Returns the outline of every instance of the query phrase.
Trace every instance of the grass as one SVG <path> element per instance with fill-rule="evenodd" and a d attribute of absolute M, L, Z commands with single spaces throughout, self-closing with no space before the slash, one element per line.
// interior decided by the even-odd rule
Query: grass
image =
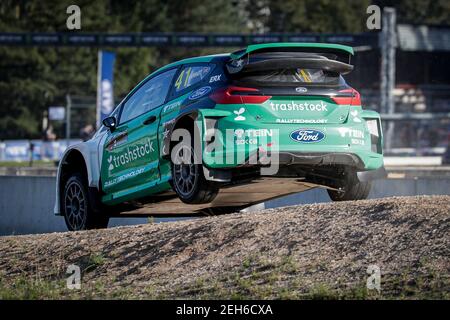
<path fill-rule="evenodd" d="M 48 299 L 61 299 L 61 291 L 63 283 L 59 283 L 50 281 L 31 279 L 24 277 L 19 277 L 11 284 L 7 285 L 4 281 L 0 280 L 0 300 L 18 300 L 16 299 L 23 300 Z"/>
<path fill-rule="evenodd" d="M 450 299 L 449 295 L 443 287 L 428 289 L 438 289 L 438 291 L 422 290 L 408 286 L 403 286 L 401 279 L 397 279 L 399 292 L 392 291 L 379 293 L 374 290 L 367 290 L 364 284 L 357 284 L 352 287 L 342 288 L 332 288 L 324 283 L 318 283 L 309 288 L 303 287 L 294 281 L 288 281 L 272 283 L 264 282 L 259 278 L 249 277 L 236 273 L 232 276 L 222 277 L 217 279 L 205 278 L 199 278 L 190 283 L 170 287 L 170 291 L 160 290 L 164 288 L 156 284 L 147 285 L 142 293 L 135 292 L 129 287 L 109 287 L 106 282 L 98 281 L 90 283 L 82 283 L 82 290 L 70 290 L 65 287 L 65 280 L 40 280 L 21 277 L 8 284 L 0 280 L 0 300 L 15 299 L 25 300 L 44 299 L 165 299 L 219 299 L 244 300 L 248 299 L 315 300 L 351 300 L 374 299 Z M 395 279 L 392 279 L 388 282 L 393 283 Z"/>
<path fill-rule="evenodd" d="M 0 278 L 0 299 L 139 299 L 230 299 L 234 300 L 253 299 L 274 299 L 291 300 L 302 299 L 325 300 L 396 299 L 450 299 L 449 290 L 449 278 L 445 275 L 439 274 L 433 269 L 420 274 L 415 273 L 413 278 L 411 270 L 405 270 L 396 274 L 387 274 L 382 277 L 380 293 L 375 290 L 368 290 L 364 279 L 359 282 L 350 284 L 343 280 L 333 284 L 328 283 L 326 278 L 313 284 L 305 278 L 301 278 L 301 268 L 292 257 L 267 258 L 261 255 L 254 254 L 243 259 L 240 265 L 217 276 L 206 276 L 195 278 L 188 282 L 184 281 L 176 284 L 159 283 L 156 279 L 141 289 L 119 284 L 114 277 L 95 277 L 95 281 L 84 281 L 84 275 L 107 263 L 107 258 L 101 253 L 92 253 L 84 258 L 82 273 L 81 290 L 70 290 L 66 288 L 66 275 L 61 275 L 56 279 L 48 280 L 37 278 L 26 278 L 21 276 L 7 283 Z"/>
<path fill-rule="evenodd" d="M 102 265 L 105 264 L 106 260 L 103 254 L 101 253 L 93 253 L 88 257 L 86 265 L 87 265 L 84 270 L 84 272 L 88 272 L 93 270 Z"/>
<path fill-rule="evenodd" d="M 234 300 L 251 299 L 271 299 L 294 300 L 298 299 L 327 300 L 405 299 L 449 299 L 448 288 L 448 281 L 430 272 L 423 275 L 419 275 L 412 281 L 405 275 L 409 273 L 409 269 L 398 275 L 391 275 L 382 278 L 381 292 L 367 289 L 365 281 L 348 285 L 341 281 L 331 287 L 328 283 L 307 284 L 300 276 L 300 268 L 292 257 L 283 257 L 277 260 L 269 260 L 262 256 L 252 255 L 243 259 L 241 265 L 231 272 L 225 273 L 216 278 L 207 277 L 198 279 L 192 282 L 174 286 L 168 292 L 160 293 L 160 297 L 168 298 L 207 299 L 230 299 Z"/>

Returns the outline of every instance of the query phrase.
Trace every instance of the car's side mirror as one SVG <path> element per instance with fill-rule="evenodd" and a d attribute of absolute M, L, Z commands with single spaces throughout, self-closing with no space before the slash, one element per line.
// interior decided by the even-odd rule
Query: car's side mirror
<path fill-rule="evenodd" d="M 116 118 L 113 116 L 109 116 L 111 117 L 104 118 L 102 122 L 105 127 L 109 128 L 109 129 L 112 133 L 116 128 Z"/>

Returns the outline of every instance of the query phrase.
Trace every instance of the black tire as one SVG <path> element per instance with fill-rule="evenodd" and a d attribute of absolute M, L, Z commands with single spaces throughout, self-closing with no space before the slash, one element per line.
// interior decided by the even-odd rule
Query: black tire
<path fill-rule="evenodd" d="M 109 217 L 94 210 L 93 203 L 94 200 L 88 190 L 86 181 L 81 174 L 75 172 L 66 182 L 64 188 L 63 197 L 61 201 L 62 212 L 64 216 L 67 227 L 70 231 L 75 231 L 104 228 L 108 227 Z"/>
<path fill-rule="evenodd" d="M 182 141 L 170 151 L 175 152 L 175 158 L 178 158 L 179 162 L 171 162 L 172 174 L 172 185 L 174 190 L 177 194 L 181 201 L 187 204 L 200 204 L 209 203 L 215 199 L 219 191 L 218 185 L 206 180 L 204 176 L 202 164 L 197 164 L 194 160 L 195 156 L 193 147 L 191 142 L 187 141 L 186 143 Z M 185 156 L 184 152 L 188 152 L 188 156 Z M 184 157 L 190 159 L 180 159 Z"/>
<path fill-rule="evenodd" d="M 363 182 L 358 180 L 355 172 L 350 172 L 347 176 L 343 181 L 340 191 L 332 190 L 327 190 L 330 198 L 334 201 L 341 201 L 362 200 L 367 198 L 370 192 L 371 186 L 371 182 L 367 181 Z"/>

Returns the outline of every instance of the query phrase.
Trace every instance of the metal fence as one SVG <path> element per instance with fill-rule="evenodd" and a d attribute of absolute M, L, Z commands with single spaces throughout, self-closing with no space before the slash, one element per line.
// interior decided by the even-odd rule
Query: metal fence
<path fill-rule="evenodd" d="M 400 85 L 395 88 L 393 93 L 395 104 L 395 113 L 381 115 L 383 122 L 383 128 L 385 129 L 388 123 L 393 123 L 393 132 L 391 139 L 390 147 L 385 149 L 385 153 L 389 154 L 394 153 L 398 153 L 398 149 L 404 149 L 415 150 L 407 153 L 411 155 L 417 155 L 440 154 L 444 153 L 450 142 L 450 87 L 446 86 L 414 86 Z M 380 111 L 380 96 L 378 90 L 368 89 L 362 89 L 361 93 L 364 108 Z"/>

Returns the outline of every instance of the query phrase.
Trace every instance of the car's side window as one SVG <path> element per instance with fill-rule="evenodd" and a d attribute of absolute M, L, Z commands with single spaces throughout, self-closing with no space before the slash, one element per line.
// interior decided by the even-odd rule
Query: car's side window
<path fill-rule="evenodd" d="M 175 89 L 175 93 L 178 93 L 202 81 L 212 70 L 214 65 L 212 64 L 204 64 L 200 65 L 187 65 L 183 67 L 177 78 L 174 85 Z"/>
<path fill-rule="evenodd" d="M 163 104 L 169 91 L 172 80 L 176 72 L 176 69 L 172 69 L 154 77 L 141 86 L 125 103 L 120 118 L 120 123 L 124 123 L 141 115 Z"/>

